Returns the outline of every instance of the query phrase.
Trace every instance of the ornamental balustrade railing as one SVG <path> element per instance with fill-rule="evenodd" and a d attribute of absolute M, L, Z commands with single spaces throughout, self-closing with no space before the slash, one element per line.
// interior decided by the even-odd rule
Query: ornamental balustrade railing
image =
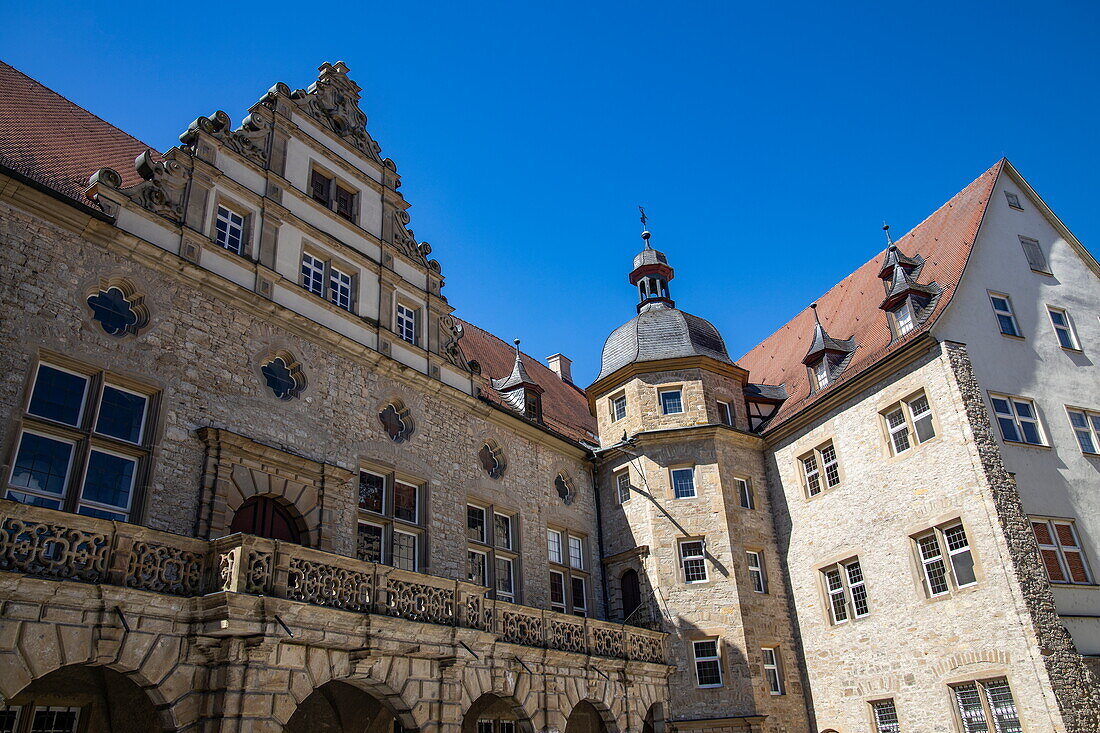
<path fill-rule="evenodd" d="M 263 595 L 354 612 L 380 614 L 419 622 L 466 627 L 489 633 L 504 642 L 575 653 L 665 665 L 664 633 L 628 625 L 578 617 L 486 598 L 486 587 L 357 560 L 288 543 L 238 534 L 211 541 L 190 538 L 131 524 L 104 520 L 0 500 L 0 571 L 53 579 L 108 584 L 179 596 L 195 596 L 223 592 Z"/>

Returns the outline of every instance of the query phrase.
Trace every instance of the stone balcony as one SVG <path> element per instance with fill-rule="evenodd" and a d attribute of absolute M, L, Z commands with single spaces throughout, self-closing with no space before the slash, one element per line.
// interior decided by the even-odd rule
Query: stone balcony
<path fill-rule="evenodd" d="M 0 571 L 56 580 L 110 585 L 181 597 L 228 593 L 272 597 L 356 613 L 375 614 L 429 624 L 469 628 L 490 634 L 498 641 L 526 646 L 630 661 L 665 664 L 664 633 L 611 622 L 583 618 L 486 598 L 487 588 L 474 584 L 406 571 L 278 541 L 237 534 L 211 541 L 175 535 L 132 524 L 103 520 L 0 500 Z"/>

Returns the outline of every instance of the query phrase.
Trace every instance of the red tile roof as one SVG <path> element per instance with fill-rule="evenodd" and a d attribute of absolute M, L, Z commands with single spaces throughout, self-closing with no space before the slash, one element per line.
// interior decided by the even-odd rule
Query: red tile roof
<path fill-rule="evenodd" d="M 96 207 L 95 203 L 84 196 L 89 177 L 100 168 L 111 167 L 121 174 L 124 186 L 134 185 L 141 180 L 134 167 L 135 158 L 150 147 L 58 94 L 5 63 L 0 62 L 0 164 L 87 206 Z"/>
<path fill-rule="evenodd" d="M 529 375 L 544 391 L 542 398 L 543 419 L 548 428 L 575 441 L 596 442 L 595 434 L 596 426 L 595 421 L 589 410 L 588 402 L 584 392 L 579 388 L 564 382 L 552 371 L 538 360 L 521 352 L 522 362 Z M 502 404 L 500 396 L 492 387 L 489 381 L 490 377 L 498 379 L 508 376 L 513 369 L 515 356 L 514 347 L 495 336 L 463 320 L 465 331 L 460 343 L 467 360 L 477 360 L 482 370 L 481 376 L 476 378 L 480 383 L 482 395 L 487 399 L 497 404 Z"/>
<path fill-rule="evenodd" d="M 134 159 L 150 147 L 8 65 L 0 61 L 0 164 L 86 206 L 96 205 L 83 194 L 91 174 L 103 167 L 115 168 L 122 176 L 124 187 L 141 181 L 134 167 Z M 524 354 L 524 364 L 529 374 L 543 389 L 543 415 L 547 427 L 574 441 L 591 441 L 595 424 L 582 391 L 565 383 L 539 361 Z M 466 324 L 466 329 L 461 344 L 468 359 L 477 360 L 482 366 L 482 394 L 491 401 L 500 403 L 500 398 L 487 381 L 490 376 L 499 378 L 510 374 L 514 361 L 513 346 L 471 324 Z"/>
<path fill-rule="evenodd" d="M 878 275 L 885 251 L 866 263 L 818 299 L 818 315 L 830 336 L 839 339 L 856 338 L 857 350 L 839 378 L 824 391 L 811 395 L 808 373 L 802 361 L 808 351 L 814 330 L 814 316 L 808 307 L 736 362 L 748 370 L 750 382 L 786 386 L 789 397 L 766 429 L 772 430 L 825 395 L 835 391 L 838 385 L 850 380 L 929 329 L 949 303 L 958 285 L 996 181 L 1005 163 L 1003 158 L 906 235 L 894 242 L 906 256 L 922 255 L 926 261 L 917 280 L 924 285 L 935 281 L 943 290 L 936 307 L 921 327 L 893 343 L 885 312 L 878 309 L 885 292 Z"/>

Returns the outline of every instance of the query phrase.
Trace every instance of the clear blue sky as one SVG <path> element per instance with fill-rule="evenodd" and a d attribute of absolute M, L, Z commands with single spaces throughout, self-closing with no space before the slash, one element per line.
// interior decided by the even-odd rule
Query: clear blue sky
<path fill-rule="evenodd" d="M 382 3 L 10 3 L 0 33 L 1 58 L 160 150 L 170 147 L 193 118 L 222 108 L 235 122 L 276 81 L 307 87 L 322 61 L 344 60 L 363 90 L 369 130 L 399 166 L 416 236 L 431 243 L 448 282 L 444 292 L 460 314 L 541 358 L 559 350 L 575 360 L 575 380 L 584 385 L 594 378 L 603 341 L 612 329 L 633 315 L 635 296 L 625 277 L 640 245 L 636 205 L 646 205 L 655 246 L 667 253 L 678 274 L 671 286 L 679 307 L 713 320 L 736 358 L 883 247 L 882 219 L 900 236 L 1005 154 L 1093 253 L 1100 240 L 1096 170 L 1100 167 L 1100 3 L 1094 2 L 886 3 L 746 3 L 730 2 Z"/>

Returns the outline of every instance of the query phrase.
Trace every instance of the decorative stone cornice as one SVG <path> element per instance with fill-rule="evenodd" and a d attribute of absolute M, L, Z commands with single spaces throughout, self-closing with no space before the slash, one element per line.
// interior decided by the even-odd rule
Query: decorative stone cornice
<path fill-rule="evenodd" d="M 194 153 L 199 153 L 199 142 L 203 134 L 210 136 L 213 140 L 262 167 L 267 165 L 269 151 L 269 136 L 271 125 L 262 115 L 252 114 L 245 117 L 240 127 L 235 130 L 231 129 L 231 122 L 228 114 L 219 110 L 208 116 L 197 118 L 179 138 L 181 143 Z"/>
<path fill-rule="evenodd" d="M 90 177 L 86 195 L 99 203 L 110 216 L 115 217 L 123 200 L 128 199 L 145 209 L 178 224 L 183 222 L 185 194 L 193 166 L 193 162 L 190 152 L 180 148 L 172 148 L 162 158 L 158 158 L 151 150 L 147 150 L 135 160 L 135 169 L 144 180 L 135 186 L 121 188 L 122 176 L 112 168 L 101 168 Z"/>

